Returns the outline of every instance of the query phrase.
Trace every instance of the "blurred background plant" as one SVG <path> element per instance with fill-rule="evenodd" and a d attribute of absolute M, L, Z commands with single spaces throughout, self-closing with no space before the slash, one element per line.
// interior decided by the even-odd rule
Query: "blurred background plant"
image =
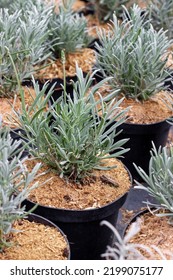
<path fill-rule="evenodd" d="M 162 28 L 163 28 L 163 30 L 167 31 L 167 36 L 171 39 L 173 39 L 173 1 L 171 0 L 150 0 L 147 6 L 147 10 L 149 14 L 149 17 L 154 28 L 158 31 Z"/>
<path fill-rule="evenodd" d="M 113 16 L 113 20 L 109 31 L 100 31 L 98 34 L 101 45 L 96 43 L 96 47 L 98 52 L 97 57 L 96 67 L 100 69 L 104 77 L 113 76 L 109 83 L 113 89 L 120 88 L 119 94 L 123 95 L 127 98 L 131 98 L 139 101 L 143 101 L 148 99 L 155 94 L 166 88 L 165 83 L 166 79 L 170 78 L 166 65 L 168 60 L 168 50 L 172 43 L 166 35 L 166 31 L 160 30 L 157 32 L 146 18 L 147 14 L 145 13 L 141 16 L 141 9 L 135 4 L 128 11 L 124 6 L 123 19 L 121 23 L 115 14 Z"/>
<path fill-rule="evenodd" d="M 100 23 L 101 22 L 108 22 L 113 17 L 113 13 L 116 12 L 117 17 L 121 18 L 123 10 L 122 5 L 128 4 L 129 0 L 90 0 L 91 3 L 93 3 L 94 9 L 96 16 Z"/>
<path fill-rule="evenodd" d="M 102 220 L 101 225 L 107 226 L 114 233 L 116 241 L 115 241 L 113 246 L 107 246 L 107 248 L 106 252 L 102 254 L 102 257 L 108 260 L 147 260 L 148 258 L 153 259 L 155 259 L 155 255 L 159 256 L 159 259 L 165 260 L 166 259 L 173 259 L 173 252 L 166 250 L 162 250 L 158 247 L 154 245 L 150 246 L 150 247 L 143 244 L 140 244 L 131 242 L 131 241 L 136 234 L 138 234 L 141 228 L 141 222 L 142 222 L 141 218 L 137 218 L 135 222 L 131 223 L 131 224 L 128 229 L 128 230 L 122 238 L 121 236 L 115 227 L 108 222 L 107 221 L 103 221 Z M 116 271 L 119 272 L 120 274 L 120 271 Z"/>
<path fill-rule="evenodd" d="M 169 217 L 169 222 L 173 225 L 173 183 L 172 185 L 173 179 L 173 147 L 165 147 L 161 148 L 161 147 L 157 150 L 153 143 L 153 148 L 151 152 L 151 156 L 149 164 L 149 173 L 147 174 L 141 167 L 134 165 L 137 171 L 142 179 L 143 183 L 136 182 L 136 188 L 146 190 L 151 196 L 155 198 L 156 203 L 146 202 L 148 206 L 156 208 L 155 215 L 157 212 L 157 216 L 161 217 L 165 216 Z M 159 213 L 160 209 L 165 209 L 161 213 Z"/>
<path fill-rule="evenodd" d="M 85 48 L 88 46 L 92 39 L 89 35 L 88 33 L 87 24 L 87 20 L 84 16 L 74 12 L 71 7 L 73 6 L 71 2 L 73 1 L 69 0 L 59 6 L 59 11 L 56 13 L 54 13 L 49 22 L 49 28 L 51 32 L 50 39 L 50 45 L 53 52 L 56 58 L 59 58 L 61 54 L 61 50 L 63 50 L 67 53 L 73 53 L 78 50 Z"/>
<path fill-rule="evenodd" d="M 18 220 L 23 218 L 27 216 L 29 212 L 25 212 L 25 206 L 21 206 L 21 204 L 28 196 L 31 190 L 37 187 L 38 183 L 34 183 L 32 186 L 30 185 L 36 176 L 37 172 L 40 167 L 39 163 L 35 166 L 31 172 L 28 172 L 24 164 L 25 158 L 21 159 L 22 154 L 21 141 L 14 141 L 11 137 L 7 127 L 2 127 L 0 122 L 0 253 L 7 246 L 15 245 L 8 242 L 10 233 L 14 231 L 13 224 Z"/>
<path fill-rule="evenodd" d="M 27 9 L 22 8 L 12 13 L 9 9 L 0 9 L 0 78 L 0 96 L 9 95 L 13 94 L 16 90 L 17 83 L 13 67 L 9 57 L 8 50 L 12 56 L 17 69 L 20 81 L 22 84 L 22 81 L 27 79 L 35 70 L 35 65 L 40 65 L 41 62 L 46 60 L 51 54 L 47 41 L 50 33 L 48 26 L 49 21 L 52 14 L 53 8 L 52 6 L 44 6 L 44 9 L 39 9 L 29 0 L 27 5 Z"/>

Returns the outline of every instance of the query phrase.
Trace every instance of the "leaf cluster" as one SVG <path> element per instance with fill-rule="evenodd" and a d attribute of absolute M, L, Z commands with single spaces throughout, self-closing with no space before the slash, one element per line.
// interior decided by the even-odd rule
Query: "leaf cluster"
<path fill-rule="evenodd" d="M 167 147 L 160 148 L 157 150 L 153 143 L 153 148 L 151 152 L 151 156 L 149 164 L 149 173 L 147 174 L 142 168 L 137 166 L 134 164 L 135 167 L 142 179 L 146 183 L 146 187 L 141 183 L 137 182 L 137 188 L 145 189 L 150 195 L 156 199 L 156 203 L 148 203 L 148 205 L 157 207 L 158 209 L 162 208 L 166 210 L 164 214 L 158 214 L 158 216 L 169 216 L 172 220 L 173 214 L 173 149 L 171 146 L 170 149 Z"/>
<path fill-rule="evenodd" d="M 120 17 L 122 16 L 123 8 L 122 10 L 122 5 L 128 4 L 129 0 L 90 0 L 91 4 L 92 2 L 94 6 L 95 13 L 97 17 L 100 22 L 106 22 L 113 18 L 113 13 L 116 12 L 117 16 Z"/>
<path fill-rule="evenodd" d="M 10 0 L 0 0 L 0 8 L 3 8 L 8 9 L 9 13 L 12 14 L 16 11 L 19 10 L 27 10 L 33 5 L 37 6 L 38 9 L 44 7 L 44 1 L 40 0 L 14 0 L 16 1 Z"/>
<path fill-rule="evenodd" d="M 54 13 L 50 20 L 49 24 L 49 28 L 51 32 L 50 41 L 50 46 L 53 52 L 56 57 L 60 57 L 61 51 L 62 50 L 63 50 L 67 53 L 76 52 L 74 51 L 79 50 L 88 46 L 92 39 L 88 34 L 87 21 L 87 20 L 82 14 L 82 16 L 77 13 L 73 12 L 73 10 L 65 7 L 62 4 L 59 8 L 59 12 L 58 13 Z"/>
<path fill-rule="evenodd" d="M 168 49 L 171 44 L 171 42 L 166 35 L 166 31 L 160 30 L 157 32 L 146 18 L 146 14 L 141 15 L 141 10 L 136 4 L 128 11 L 124 6 L 123 21 L 119 22 L 116 15 L 113 16 L 112 24 L 109 31 L 101 31 L 97 33 L 101 42 L 101 45 L 95 44 L 98 51 L 97 58 L 97 68 L 100 68 L 104 76 L 107 77 L 111 76 L 113 77 L 110 83 L 113 88 L 119 88 L 121 93 L 127 98 L 132 98 L 141 101 L 146 100 L 161 90 L 165 88 L 165 81 L 169 75 L 166 69 L 166 65 L 168 58 Z"/>
<path fill-rule="evenodd" d="M 45 6 L 44 8 L 39 8 L 33 4 L 31 0 L 29 0 L 25 6 L 26 1 L 22 2 L 24 7 L 13 12 L 9 9 L 0 9 L 0 96 L 6 95 L 15 92 L 17 84 L 13 67 L 10 60 L 7 49 L 8 49 L 12 56 L 18 72 L 19 78 L 21 82 L 28 77 L 33 73 L 35 64 L 39 64 L 40 63 L 50 56 L 50 51 L 47 42 L 49 34 L 48 25 L 49 19 L 52 13 L 53 7 L 49 6 Z"/>
<path fill-rule="evenodd" d="M 78 181 L 87 175 L 91 174 L 93 169 L 105 169 L 114 168 L 107 166 L 110 164 L 103 165 L 103 160 L 120 156 L 128 150 L 122 147 L 127 140 L 126 138 L 116 142 L 117 127 L 125 121 L 125 112 L 128 110 L 120 111 L 119 107 L 122 100 L 116 103 L 113 97 L 115 92 L 111 93 L 107 98 L 103 99 L 98 92 L 99 88 L 108 78 L 92 87 L 94 73 L 85 77 L 81 69 L 76 67 L 77 81 L 73 83 L 73 100 L 65 89 L 61 97 L 51 106 L 47 109 L 47 103 L 52 93 L 52 87 L 44 99 L 47 83 L 40 92 L 38 84 L 34 82 L 34 87 L 36 94 L 36 98 L 31 106 L 25 103 L 24 96 L 22 99 L 22 112 L 16 112 L 19 124 L 24 130 L 29 140 L 29 144 L 28 148 L 30 153 L 40 159 L 53 169 L 59 176 Z M 115 115 L 113 122 L 112 115 Z M 97 99 L 94 97 L 98 95 Z M 112 98 L 112 101 L 108 101 Z"/>
<path fill-rule="evenodd" d="M 171 0 L 150 0 L 149 5 L 148 3 L 147 9 L 149 13 L 149 17 L 151 21 L 152 24 L 157 31 L 161 29 L 162 28 L 166 31 L 167 29 L 167 36 L 171 39 L 173 39 L 173 1 Z"/>
<path fill-rule="evenodd" d="M 23 218 L 28 214 L 25 211 L 25 206 L 21 207 L 21 203 L 26 199 L 30 191 L 38 185 L 34 184 L 31 188 L 29 185 L 34 178 L 39 168 L 40 164 L 37 164 L 30 173 L 26 169 L 24 165 L 24 159 L 21 159 L 22 152 L 20 146 L 22 141 L 14 141 L 11 137 L 9 132 L 7 128 L 5 127 L 2 128 L 0 124 L 0 252 L 5 247 L 10 245 L 7 241 L 10 233 L 15 230 L 13 228 L 13 223 L 17 220 Z"/>

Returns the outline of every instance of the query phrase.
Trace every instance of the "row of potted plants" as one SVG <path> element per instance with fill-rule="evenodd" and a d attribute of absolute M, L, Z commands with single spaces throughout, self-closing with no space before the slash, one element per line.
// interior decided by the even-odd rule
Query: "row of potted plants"
<path fill-rule="evenodd" d="M 130 130 L 134 130 L 130 136 L 129 131 L 129 125 L 125 124 L 122 128 L 124 129 L 124 133 L 133 140 L 127 144 L 131 148 L 125 159 L 129 169 L 137 176 L 135 171 L 131 162 L 136 161 L 135 154 L 140 161 L 135 163 L 146 165 L 147 168 L 149 157 L 149 152 L 146 157 L 145 151 L 151 149 L 151 138 L 155 142 L 157 147 L 165 144 L 170 126 L 164 120 L 173 113 L 159 101 L 162 108 L 155 120 L 152 120 L 148 112 L 155 112 L 153 106 L 158 104 L 152 102 L 150 108 L 150 95 L 154 94 L 156 97 L 163 98 L 163 95 L 155 95 L 159 91 L 166 88 L 166 83 L 171 79 L 171 70 L 164 69 L 170 56 L 167 52 L 172 42 L 166 36 L 162 30 L 157 37 L 157 32 L 151 28 L 147 31 L 146 30 L 149 23 L 145 15 L 141 15 L 141 10 L 137 7 L 128 12 L 124 9 L 124 19 L 118 28 L 118 18 L 114 17 L 110 30 L 104 34 L 100 32 L 98 33 L 101 46 L 97 42 L 95 46 L 98 53 L 92 51 L 92 55 L 96 56 L 93 63 L 95 63 L 97 68 L 105 75 L 114 77 L 111 88 L 118 88 L 123 95 L 127 97 L 124 102 L 124 106 L 133 105 L 133 110 L 129 110 L 129 123 L 134 124 Z M 71 23 L 70 18 L 74 20 L 74 16 L 71 12 L 69 17 L 69 11 L 65 11 L 61 8 L 59 17 L 52 16 L 52 21 L 60 28 L 50 27 L 55 37 L 54 42 L 54 53 L 57 47 L 56 55 L 60 56 L 61 50 L 65 49 L 66 55 L 65 68 L 67 77 L 69 74 L 69 68 L 72 68 L 69 62 L 68 52 L 74 54 L 75 48 L 79 49 L 79 44 L 72 46 L 79 35 L 75 30 L 73 34 L 74 38 L 63 38 L 62 35 L 58 34 L 58 30 L 62 30 L 62 34 L 72 34 L 72 30 L 78 29 L 78 17 L 75 21 L 76 27 Z M 53 96 L 55 100 L 62 91 L 61 85 L 63 82 L 63 66 L 61 62 L 61 57 L 55 62 L 49 67 L 40 70 L 39 77 L 44 80 L 51 79 L 50 88 L 57 79 L 52 80 L 52 76 L 62 78 L 56 84 Z M 81 68 L 80 61 L 83 57 L 80 52 L 76 54 L 79 60 L 75 56 L 73 60 L 73 73 L 68 80 L 75 77 L 75 63 L 78 62 Z M 133 117 L 134 108 L 141 112 L 145 116 L 149 117 L 145 121 L 142 115 L 138 116 L 136 112 Z M 139 31 L 142 26 L 143 31 L 133 43 L 132 37 Z M 122 28 L 128 35 L 128 30 L 131 29 L 131 33 L 122 40 L 121 36 Z M 94 68 L 90 60 L 87 56 L 87 62 L 89 62 L 89 67 L 86 72 Z M 128 88 L 135 89 L 135 93 L 133 96 L 128 92 Z M 68 92 L 72 91 L 72 86 L 67 81 Z M 158 51 L 154 53 L 155 49 L 154 41 L 155 39 Z M 125 69 L 130 59 L 132 64 L 129 64 L 129 70 Z M 127 23 L 131 18 L 131 27 L 127 27 Z M 135 148 L 137 146 L 144 147 L 143 151 Z M 142 101 L 133 104 L 132 99 Z M 129 55 L 130 47 L 132 49 L 131 58 Z M 122 71 L 120 74 L 119 69 L 123 64 Z M 143 44 L 148 45 L 148 48 L 143 48 Z M 64 30 L 63 32 L 62 26 L 68 26 Z M 146 63 L 146 55 L 148 55 L 148 63 Z M 144 122 L 148 125 L 143 129 Z M 162 135 L 162 139 L 158 140 L 159 135 Z M 141 142 L 135 142 L 139 137 Z M 153 126 L 151 122 L 158 123 Z M 85 34 L 84 29 L 80 34 Z M 137 43 L 142 39 L 142 44 Z M 160 59 L 165 55 L 165 60 Z M 155 133 L 153 127 L 157 127 Z M 61 72 L 59 77 L 56 73 Z M 142 87 L 141 97 L 139 95 Z M 158 54 L 161 56 L 158 61 Z M 112 36 L 117 39 L 112 40 Z M 148 102 L 142 102 L 143 99 Z M 152 137 L 149 136 L 152 131 Z M 153 63 L 149 62 L 153 59 Z M 137 22 L 134 25 L 133 21 Z M 121 46 L 121 51 L 118 50 Z M 70 44 L 71 48 L 68 50 Z M 67 29 L 71 26 L 70 30 Z"/>
<path fill-rule="evenodd" d="M 136 4 L 129 11 L 124 7 L 123 19 L 120 23 L 115 14 L 107 31 L 98 32 L 100 44 L 96 43 L 94 53 L 97 70 L 85 75 L 80 67 L 75 66 L 75 79 L 69 82 L 73 93 L 69 95 L 68 82 L 66 78 L 68 59 L 65 52 L 60 49 L 62 74 L 62 84 L 59 97 L 55 100 L 54 91 L 57 85 L 50 86 L 48 82 L 41 85 L 33 79 L 32 82 L 34 95 L 30 92 L 30 104 L 25 98 L 25 94 L 21 84 L 20 72 L 14 58 L 18 57 L 19 49 L 15 54 L 10 50 L 8 45 L 4 48 L 18 87 L 21 104 L 20 110 L 14 108 L 15 122 L 21 130 L 20 137 L 29 158 L 23 162 L 30 173 L 38 160 L 43 165 L 37 172 L 42 174 L 35 180 L 40 182 L 41 186 L 33 189 L 23 202 L 28 212 L 36 205 L 34 212 L 51 220 L 63 229 L 70 243 L 71 259 L 99 259 L 106 249 L 106 246 L 114 244 L 114 235 L 109 228 L 100 229 L 100 222 L 104 220 L 110 221 L 115 227 L 118 212 L 125 200 L 133 180 L 138 172 L 134 173 L 138 168 L 133 166 L 133 162 L 143 167 L 146 174 L 151 169 L 155 178 L 155 170 L 148 165 L 150 152 L 152 145 L 151 139 L 155 144 L 155 152 L 160 145 L 165 146 L 170 125 L 166 120 L 172 116 L 171 99 L 168 92 L 159 96 L 159 102 L 156 98 L 159 90 L 166 90 L 165 79 L 170 80 L 170 70 L 167 70 L 168 50 L 172 42 L 163 30 L 156 31 Z M 153 125 L 145 123 L 136 113 L 132 116 L 135 107 L 142 104 L 143 115 L 149 114 L 149 108 L 152 108 L 155 116 L 160 105 L 162 110 L 157 116 L 155 125 L 159 131 L 153 132 Z M 132 124 L 133 129 L 141 129 L 137 134 L 143 134 L 139 144 L 140 148 L 147 142 L 147 160 L 143 166 L 146 150 L 146 146 L 139 158 L 139 151 L 133 145 L 132 135 L 136 136 L 136 132 L 130 132 L 129 123 L 139 118 L 139 122 Z M 10 199 L 21 193 L 23 189 L 23 182 L 11 190 Z M 70 46 L 66 41 L 58 43 L 59 36 L 53 40 L 56 47 L 62 44 L 64 49 L 65 45 Z M 61 14 L 64 8 L 63 6 L 58 15 L 57 20 L 65 20 Z M 116 158 L 126 153 L 123 160 L 125 166 Z M 11 164 L 12 156 L 8 155 L 7 164 Z M 102 76 L 101 81 L 97 82 L 98 71 Z M 161 133 L 166 132 L 161 140 L 157 140 Z M 152 130 L 152 136 L 148 139 L 148 130 Z M 1 232 L 4 239 L 6 232 L 2 227 Z M 138 158 L 134 160 L 133 156 L 137 150 Z M 130 159 L 125 162 L 126 158 L 131 151 Z M 57 29 L 54 25 L 51 35 Z M 37 10 L 37 6 L 32 2 L 33 7 Z M 159 118 L 162 112 L 164 120 Z M 2 80 L 6 79 L 6 75 L 2 76 Z M 73 16 L 75 14 L 65 10 Z M 164 128 L 159 127 L 164 123 Z M 56 31 L 62 31 L 62 27 Z M 50 68 L 45 68 L 48 72 Z"/>

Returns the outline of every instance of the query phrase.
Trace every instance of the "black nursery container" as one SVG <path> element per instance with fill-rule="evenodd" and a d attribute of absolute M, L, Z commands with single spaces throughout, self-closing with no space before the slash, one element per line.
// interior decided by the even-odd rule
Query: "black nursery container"
<path fill-rule="evenodd" d="M 125 202 L 128 192 L 127 192 L 116 200 L 102 207 L 98 208 L 82 210 L 72 210 L 56 208 L 48 207 L 40 205 L 33 212 L 44 217 L 51 221 L 61 228 L 66 235 L 70 245 L 71 257 L 72 260 L 97 260 L 101 259 L 101 254 L 105 252 L 107 245 L 112 245 L 114 241 L 114 235 L 111 230 L 106 227 L 101 227 L 99 223 L 103 220 L 109 221 L 112 225 L 116 226 L 118 215 L 119 210 Z M 26 205 L 26 209 L 28 210 L 34 206 L 35 204 L 29 200 L 27 200 L 23 203 Z"/>
<path fill-rule="evenodd" d="M 125 143 L 124 147 L 130 149 L 121 160 L 124 164 L 129 170 L 131 174 L 133 179 L 140 181 L 142 180 L 135 168 L 133 164 L 134 162 L 138 166 L 140 166 L 147 174 L 149 170 L 149 161 L 151 156 L 150 152 L 152 148 L 152 141 L 157 149 L 161 146 L 161 147 L 165 146 L 168 138 L 168 134 L 171 126 L 166 120 L 151 124 L 133 124 L 125 123 L 119 126 L 116 131 L 123 130 L 116 138 L 116 141 L 126 138 L 129 138 L 129 141 Z"/>
<path fill-rule="evenodd" d="M 53 93 L 52 94 L 50 98 L 50 103 L 52 104 L 57 101 L 56 100 L 62 96 L 63 90 L 63 86 L 64 82 L 63 79 L 58 78 L 54 78 L 50 80 L 48 79 L 44 79 L 44 83 L 40 81 L 38 81 L 41 90 L 43 87 L 45 82 L 48 82 L 48 86 L 46 91 L 46 95 L 47 94 L 51 87 L 54 85 Z M 69 94 L 73 101 L 73 92 L 72 79 L 74 82 L 78 79 L 77 78 L 76 76 L 72 77 L 67 77 L 66 80 L 66 90 L 68 94 Z"/>

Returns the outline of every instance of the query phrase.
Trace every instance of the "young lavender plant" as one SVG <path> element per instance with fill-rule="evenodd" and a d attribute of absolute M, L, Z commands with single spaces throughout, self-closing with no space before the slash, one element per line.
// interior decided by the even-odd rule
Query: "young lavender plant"
<path fill-rule="evenodd" d="M 134 165 L 137 171 L 146 185 L 145 187 L 142 183 L 136 182 L 137 184 L 136 188 L 143 189 L 147 191 L 151 196 L 155 198 L 156 203 L 147 202 L 148 205 L 152 207 L 156 207 L 156 210 L 165 209 L 165 212 L 157 214 L 159 216 L 166 216 L 170 217 L 169 221 L 173 224 L 173 167 L 173 147 L 167 148 L 169 147 L 158 148 L 158 152 L 153 143 L 153 148 L 151 152 L 151 156 L 149 164 L 149 171 L 148 175 L 141 167 Z"/>
<path fill-rule="evenodd" d="M 72 53 L 76 51 L 77 50 L 84 48 L 88 46 L 92 39 L 88 34 L 87 24 L 87 20 L 84 16 L 80 16 L 78 13 L 74 13 L 72 9 L 66 8 L 66 6 L 61 5 L 59 8 L 59 13 L 54 13 L 54 14 L 49 23 L 49 28 L 51 32 L 50 41 L 50 45 L 54 54 L 56 57 L 60 57 L 61 53 L 61 50 L 63 50 L 67 53 Z"/>
<path fill-rule="evenodd" d="M 20 15 L 20 11 L 16 12 L 12 15 L 9 15 L 8 11 L 6 10 L 1 9 L 0 12 L 0 97 L 8 93 L 9 92 L 11 93 L 16 87 L 16 80 L 14 79 L 13 70 L 11 66 L 10 58 L 9 57 L 6 48 L 13 49 L 14 55 L 14 59 L 16 62 L 17 58 L 17 50 L 16 41 L 18 40 L 19 34 L 19 23 L 18 19 Z"/>
<path fill-rule="evenodd" d="M 44 99 L 44 96 L 47 85 L 45 84 L 42 90 L 40 91 L 38 84 L 34 82 L 34 88 L 36 93 L 36 97 L 32 105 L 28 106 L 25 101 L 22 92 L 22 111 L 16 113 L 20 127 L 24 129 L 27 139 L 29 139 L 29 146 L 28 144 L 29 153 L 40 159 L 50 167 L 55 170 L 56 174 L 62 177 L 76 181 L 80 181 L 87 175 L 91 175 L 93 169 L 108 169 L 113 167 L 103 165 L 104 159 L 119 157 L 129 150 L 122 148 L 127 139 L 116 141 L 116 136 L 119 132 L 116 131 L 117 127 L 125 121 L 125 114 L 128 109 L 121 111 L 119 109 L 122 99 L 116 103 L 113 97 L 116 94 L 113 92 L 103 100 L 98 91 L 101 85 L 110 79 L 105 79 L 91 88 L 93 80 L 94 74 L 84 77 L 81 69 L 77 65 L 76 69 L 77 81 L 73 83 L 73 100 L 64 87 L 64 91 L 61 97 L 47 109 L 47 102 L 52 93 L 52 89 L 49 90 L 48 94 Z M 111 119 L 114 114 L 116 122 Z M 97 94 L 98 99 L 94 98 Z"/>
<path fill-rule="evenodd" d="M 166 65 L 169 53 L 168 52 L 171 42 L 166 35 L 166 31 L 161 30 L 157 31 L 152 26 L 149 21 L 145 20 L 146 14 L 141 15 L 141 10 L 137 5 L 133 5 L 133 7 L 128 11 L 124 6 L 123 21 L 119 22 L 116 15 L 113 16 L 112 26 L 110 26 L 110 31 L 99 31 L 98 35 L 102 45 L 95 44 L 98 51 L 97 58 L 97 66 L 101 71 L 104 77 L 113 76 L 112 80 L 109 81 L 112 88 L 120 88 L 119 92 L 127 98 L 135 99 L 141 101 L 149 99 L 153 95 L 166 88 L 165 81 L 169 75 L 166 69 Z"/>
<path fill-rule="evenodd" d="M 97 17 L 100 22 L 106 22 L 113 18 L 113 13 L 116 12 L 117 16 L 120 17 L 122 16 L 123 8 L 122 10 L 122 5 L 128 4 L 129 0 L 90 0 L 91 4 L 92 2 L 94 6 L 95 13 Z"/>
<path fill-rule="evenodd" d="M 27 216 L 29 214 L 25 210 L 25 206 L 21 207 L 21 203 L 27 198 L 31 190 L 37 187 L 37 182 L 31 186 L 29 186 L 33 180 L 41 164 L 36 165 L 31 172 L 28 172 L 24 165 L 24 160 L 26 159 L 21 159 L 22 153 L 21 145 L 21 141 L 14 141 L 11 137 L 7 127 L 2 127 L 0 123 L 0 253 L 7 246 L 13 245 L 8 242 L 9 234 L 15 230 L 13 226 L 14 222 Z"/>
<path fill-rule="evenodd" d="M 47 40 L 49 35 L 48 25 L 49 19 L 52 13 L 52 8 L 49 7 L 44 9 L 44 12 L 39 11 L 34 4 L 28 1 L 28 9 L 24 10 L 17 10 L 17 12 L 12 13 L 7 9 L 0 9 L 0 96 L 8 95 L 12 95 L 16 91 L 17 83 L 16 77 L 9 55 L 9 51 L 12 56 L 17 69 L 19 78 L 21 82 L 29 77 L 35 71 L 34 66 L 46 60 L 51 54 L 50 50 L 47 44 Z"/>
<path fill-rule="evenodd" d="M 173 1 L 171 0 L 150 0 L 149 4 L 147 6 L 147 11 L 148 9 L 150 19 L 152 24 L 157 31 L 158 31 L 162 28 L 164 29 L 162 30 L 167 30 L 167 36 L 171 39 L 173 39 Z"/>

